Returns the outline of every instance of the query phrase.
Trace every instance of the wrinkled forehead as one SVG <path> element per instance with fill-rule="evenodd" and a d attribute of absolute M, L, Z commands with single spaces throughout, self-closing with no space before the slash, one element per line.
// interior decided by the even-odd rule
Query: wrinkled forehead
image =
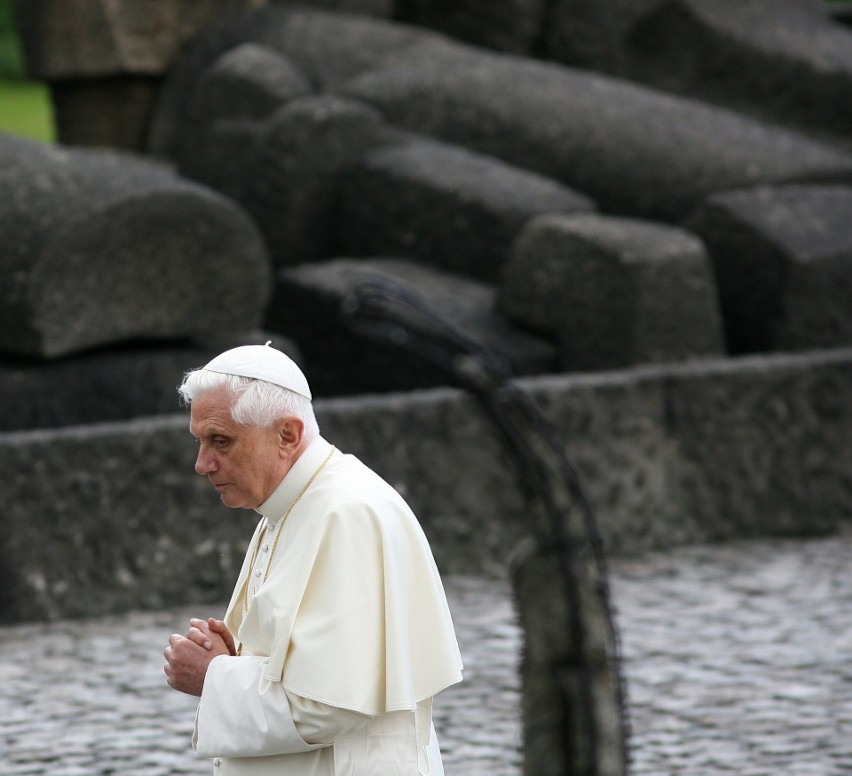
<path fill-rule="evenodd" d="M 227 388 L 221 387 L 203 392 L 194 399 L 190 406 L 190 432 L 197 438 L 209 434 L 212 429 L 218 429 L 218 433 L 234 430 L 237 426 L 232 415 L 232 409 L 236 398 Z"/>

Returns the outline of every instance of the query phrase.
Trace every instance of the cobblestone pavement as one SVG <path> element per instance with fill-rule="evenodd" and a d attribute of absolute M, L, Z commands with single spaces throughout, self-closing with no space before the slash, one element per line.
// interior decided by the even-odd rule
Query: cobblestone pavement
<path fill-rule="evenodd" d="M 817 540 L 740 542 L 722 546 L 703 546 L 611 562 L 612 585 L 624 650 L 632 730 L 633 774 L 744 775 L 852 774 L 852 535 Z M 60 776 L 210 774 L 211 768 L 188 751 L 195 701 L 165 686 L 161 653 L 169 632 L 184 630 L 190 608 L 78 622 L 0 627 L 0 774 Z M 517 662 L 521 642 L 507 586 L 481 578 L 445 579 L 466 663 L 466 681 L 438 697 L 435 715 L 449 776 L 516 776 L 520 773 Z"/>

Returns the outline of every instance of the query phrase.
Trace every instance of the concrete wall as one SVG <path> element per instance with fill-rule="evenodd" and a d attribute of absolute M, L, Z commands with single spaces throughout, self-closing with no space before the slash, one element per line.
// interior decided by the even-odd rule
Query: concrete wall
<path fill-rule="evenodd" d="M 734 537 L 829 532 L 849 523 L 852 501 L 852 349 L 787 356 L 755 357 L 579 376 L 539 377 L 522 382 L 560 434 L 586 485 L 612 553 Z M 192 471 L 195 449 L 182 414 L 118 423 L 0 434 L 0 469 L 4 472 L 0 529 L 0 613 L 6 622 L 101 614 L 128 608 L 154 608 L 192 602 L 220 602 L 228 595 L 256 519 L 253 512 L 232 512 L 219 505 L 214 491 Z M 388 396 L 317 401 L 317 412 L 324 435 L 344 450 L 358 454 L 405 494 L 422 521 L 443 573 L 499 572 L 526 530 L 524 506 L 511 469 L 487 422 L 470 396 L 447 388 Z"/>

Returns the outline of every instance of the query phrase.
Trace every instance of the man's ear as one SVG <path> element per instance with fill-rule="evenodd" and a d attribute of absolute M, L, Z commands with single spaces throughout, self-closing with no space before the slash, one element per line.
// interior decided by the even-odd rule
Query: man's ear
<path fill-rule="evenodd" d="M 289 458 L 296 454 L 300 447 L 302 442 L 304 425 L 302 421 L 295 417 L 287 417 L 282 419 L 278 426 L 278 438 L 279 450 L 283 457 Z"/>

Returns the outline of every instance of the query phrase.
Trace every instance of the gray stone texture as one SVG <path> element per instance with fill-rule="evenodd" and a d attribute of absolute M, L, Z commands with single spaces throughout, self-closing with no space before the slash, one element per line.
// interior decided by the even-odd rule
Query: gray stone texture
<path fill-rule="evenodd" d="M 256 149 L 246 175 L 247 184 L 243 203 L 258 224 L 266 240 L 274 265 L 280 267 L 328 257 L 333 249 L 333 228 L 340 178 L 344 169 L 369 150 L 388 142 L 390 132 L 376 112 L 361 103 L 332 96 L 318 96 L 293 100 L 282 107 L 265 125 L 256 142 Z"/>
<path fill-rule="evenodd" d="M 427 0 L 395 0 L 395 18 L 405 22 L 436 29 L 454 38 L 479 46 L 520 54 L 529 54 L 536 48 L 550 3 L 546 0 L 457 0 L 451 3 L 438 3 Z"/>
<path fill-rule="evenodd" d="M 385 279 L 417 293 L 439 313 L 496 353 L 516 375 L 537 374 L 552 371 L 556 365 L 556 350 L 549 342 L 514 328 L 494 309 L 495 291 L 493 286 L 404 260 L 339 258 L 334 260 L 305 264 L 280 271 L 266 321 L 269 330 L 284 332 L 300 344 L 313 390 L 317 395 L 343 395 L 355 393 L 397 391 L 447 384 L 450 379 L 446 373 L 423 358 L 403 351 L 389 343 L 375 343 L 351 331 L 341 316 L 341 306 L 358 281 L 367 278 Z"/>
<path fill-rule="evenodd" d="M 791 356 L 756 357 L 592 375 L 527 378 L 521 382 L 555 428 L 581 475 L 611 554 L 735 537 L 805 534 L 835 530 L 847 521 L 852 472 L 852 350 Z M 86 615 L 227 598 L 247 541 L 245 524 L 218 502 L 214 490 L 192 471 L 196 449 L 183 414 L 51 431 L 12 432 L 0 435 L 0 467 L 4 472 L 4 508 L 0 514 L 0 571 L 4 622 Z M 512 471 L 490 426 L 468 396 L 449 388 L 356 399 L 317 400 L 318 419 L 325 438 L 363 459 L 406 496 L 420 519 L 445 573 L 470 573 L 502 569 L 519 540 L 529 532 L 529 517 Z"/>
<path fill-rule="evenodd" d="M 530 60 L 459 49 L 446 59 L 426 54 L 426 48 L 411 52 L 405 61 L 359 76 L 341 90 L 376 107 L 389 123 L 428 134 L 545 174 L 591 196 L 605 212 L 676 221 L 712 193 L 753 184 L 799 180 L 850 180 L 852 157 L 794 134 L 728 111 L 592 73 Z"/>
<path fill-rule="evenodd" d="M 258 325 L 271 288 L 267 252 L 255 226 L 235 203 L 150 163 L 120 155 L 50 146 L 8 136 L 0 136 L 0 232 L 4 237 L 0 255 L 3 283 L 0 300 L 5 325 L 0 330 L 0 353 L 53 358 L 120 341 L 177 338 L 250 329 Z"/>
<path fill-rule="evenodd" d="M 570 66 L 610 73 L 623 73 L 625 69 L 626 42 L 635 25 L 666 2 L 666 0 L 609 0 L 605 4 L 594 0 L 555 0 L 551 5 L 545 26 L 542 32 L 542 55 Z"/>
<path fill-rule="evenodd" d="M 175 413 L 177 388 L 185 371 L 202 365 L 226 349 L 245 344 L 263 344 L 269 340 L 301 364 L 301 356 L 295 345 L 276 333 L 253 330 L 197 340 L 128 346 L 124 343 L 45 362 L 19 358 L 0 358 L 0 431 L 63 427 L 123 420 L 140 417 Z"/>
<path fill-rule="evenodd" d="M 718 356 L 724 353 L 721 317 L 711 264 L 701 240 L 680 228 L 648 222 L 593 214 L 572 216 L 554 215 L 536 217 L 519 235 L 501 278 L 497 306 L 514 323 L 544 333 L 559 343 L 561 368 L 573 371 L 616 368 L 639 364 Z"/>
<path fill-rule="evenodd" d="M 801 130 L 852 147 L 852 33 L 832 20 L 822 0 L 714 0 L 713 4 L 697 0 L 669 0 L 638 21 L 626 42 L 625 67 L 620 74 L 656 87 L 729 106 L 761 118 Z"/>
<path fill-rule="evenodd" d="M 269 48 L 258 44 L 246 43 L 226 52 L 203 72 L 186 108 L 184 124 L 174 156 L 179 172 L 240 200 L 244 199 L 249 171 L 258 138 L 263 133 L 263 122 L 292 99 L 308 96 L 312 91 L 310 83 L 288 60 Z"/>
<path fill-rule="evenodd" d="M 713 192 L 749 185 L 792 180 L 849 180 L 852 176 L 852 157 L 798 135 L 750 120 L 732 112 L 585 71 L 477 49 L 423 30 L 375 19 L 355 18 L 295 8 L 271 7 L 247 15 L 225 32 L 217 31 L 176 73 L 171 91 L 185 96 L 165 101 L 158 148 L 169 148 L 169 129 L 180 125 L 177 117 L 202 69 L 227 48 L 245 42 L 263 43 L 285 55 L 321 90 L 346 95 L 371 104 L 390 124 L 468 148 L 558 180 L 594 198 L 603 211 L 676 221 Z"/>
<path fill-rule="evenodd" d="M 496 281 L 507 258 L 512 241 L 530 218 L 546 212 L 588 212 L 596 208 L 590 199 L 550 179 L 459 147 L 415 137 L 410 141 L 373 150 L 343 172 L 338 199 L 337 252 L 342 255 L 404 255 L 459 274 L 486 281 Z"/>
<path fill-rule="evenodd" d="M 310 9 L 297 5 L 273 4 L 213 26 L 189 45 L 175 63 L 163 88 L 157 110 L 152 120 L 148 149 L 154 154 L 169 158 L 174 155 L 186 112 L 198 83 L 206 69 L 230 49 L 252 43 L 270 48 L 289 60 L 308 80 L 317 92 L 332 91 L 335 86 L 377 66 L 423 38 L 423 31 L 377 19 Z"/>
<path fill-rule="evenodd" d="M 730 192 L 709 198 L 685 223 L 706 241 L 715 268 L 729 348 L 736 353 L 781 350 L 802 350 L 852 344 L 852 230 L 852 188 L 844 186 L 815 186 L 793 185 Z"/>

